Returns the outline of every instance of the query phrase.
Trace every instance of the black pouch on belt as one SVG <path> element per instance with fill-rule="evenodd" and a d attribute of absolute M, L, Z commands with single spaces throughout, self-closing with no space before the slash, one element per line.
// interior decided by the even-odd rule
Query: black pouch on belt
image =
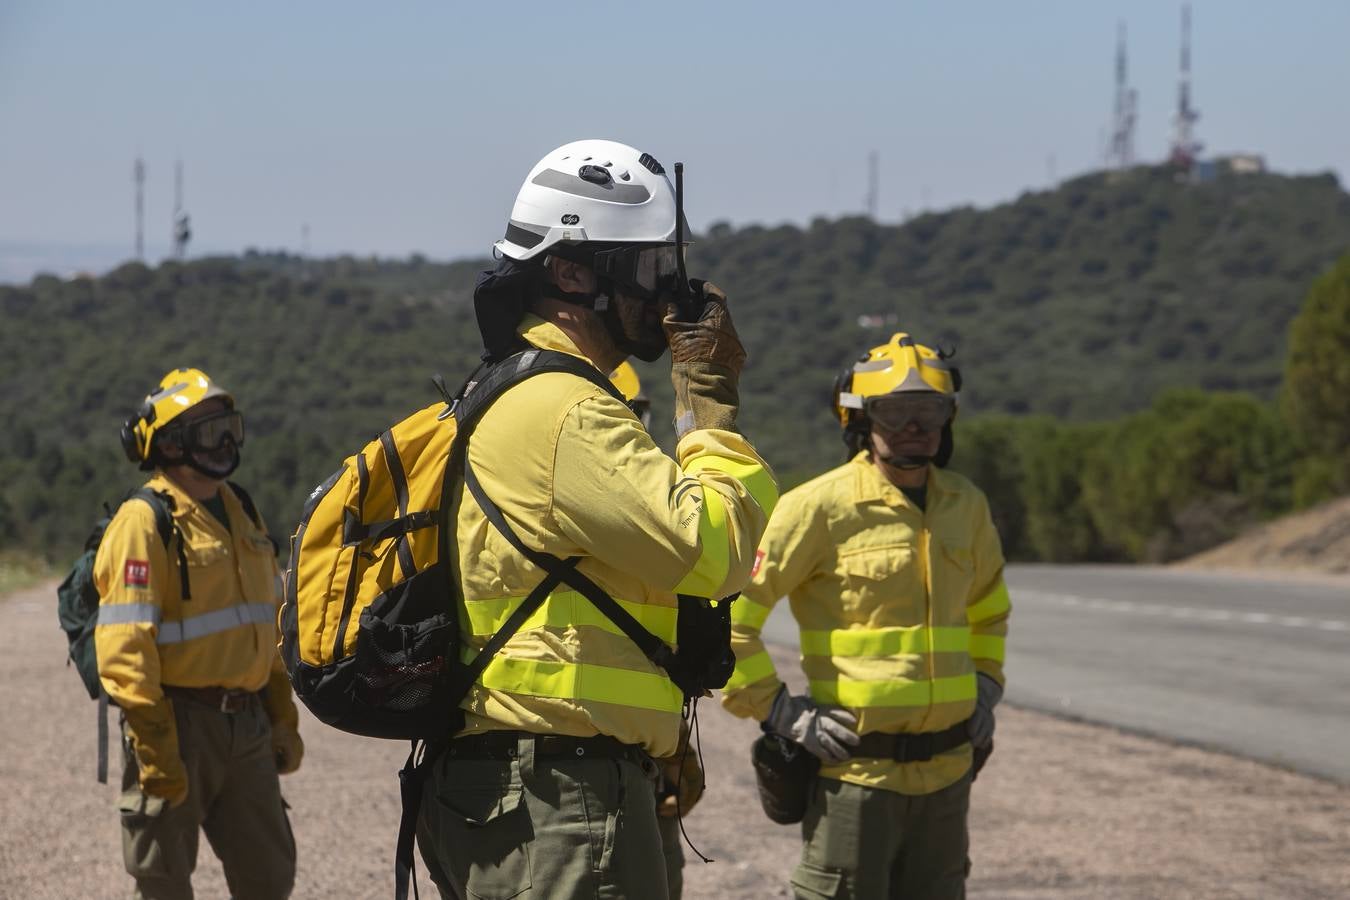
<path fill-rule="evenodd" d="M 769 819 L 776 823 L 785 825 L 798 823 L 804 818 L 814 780 L 820 765 L 820 760 L 799 744 L 779 735 L 765 733 L 752 744 L 752 759 L 761 805 Z"/>

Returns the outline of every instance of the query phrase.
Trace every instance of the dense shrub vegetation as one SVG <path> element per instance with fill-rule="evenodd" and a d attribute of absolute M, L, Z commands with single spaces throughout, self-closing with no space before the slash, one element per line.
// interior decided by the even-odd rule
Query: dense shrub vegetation
<path fill-rule="evenodd" d="M 833 377 L 855 354 L 902 329 L 957 350 L 966 377 L 955 466 L 969 472 L 991 495 L 1011 556 L 1057 560 L 1170 558 L 1219 541 L 1247 522 L 1350 488 L 1350 261 L 1311 284 L 1350 244 L 1350 199 L 1330 177 L 1231 176 L 1203 185 L 1181 184 L 1165 167 L 1087 176 L 987 211 L 960 209 L 888 227 L 857 218 L 778 228 L 713 226 L 691 250 L 691 272 L 726 287 L 751 359 L 743 381 L 743 425 L 790 487 L 839 460 L 844 452 L 828 408 Z M 131 262 L 100 278 L 37 277 L 30 285 L 0 287 L 0 400 L 7 428 L 0 437 L 0 546 L 63 560 L 72 556 L 101 500 L 113 499 L 141 477 L 117 449 L 117 426 L 167 368 L 200 366 L 237 394 L 249 421 L 243 480 L 279 532 L 289 530 L 308 490 L 379 429 L 437 396 L 428 376 L 438 371 L 457 384 L 480 352 L 470 299 L 473 277 L 487 260 L 449 264 L 345 258 L 321 261 L 253 253 L 150 268 Z M 642 369 L 658 410 L 669 409 L 669 383 L 658 363 Z M 1285 336 L 1306 295 L 1309 305 L 1292 330 L 1293 350 L 1286 365 Z M 670 428 L 658 422 L 656 438 L 669 445 Z M 1279 415 L 1272 406 L 1286 377 Z"/>

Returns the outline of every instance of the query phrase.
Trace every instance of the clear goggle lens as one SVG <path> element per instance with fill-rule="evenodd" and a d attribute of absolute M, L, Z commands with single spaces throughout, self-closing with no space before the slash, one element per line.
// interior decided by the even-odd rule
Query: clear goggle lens
<path fill-rule="evenodd" d="M 899 432 L 912 422 L 923 432 L 932 432 L 941 429 L 951 417 L 954 411 L 954 403 L 951 398 L 938 394 L 917 393 L 909 395 L 892 395 L 868 400 L 865 404 L 865 411 L 873 423 L 889 431 Z"/>
<path fill-rule="evenodd" d="M 673 244 L 655 247 L 645 248 L 639 251 L 635 268 L 634 281 L 640 287 L 654 293 L 678 278 L 678 264 L 677 249 Z"/>
<path fill-rule="evenodd" d="M 243 420 L 241 413 L 231 410 L 209 416 L 186 425 L 186 443 L 189 448 L 202 451 L 214 451 L 223 446 L 227 438 L 231 439 L 236 446 L 243 446 L 245 435 Z"/>

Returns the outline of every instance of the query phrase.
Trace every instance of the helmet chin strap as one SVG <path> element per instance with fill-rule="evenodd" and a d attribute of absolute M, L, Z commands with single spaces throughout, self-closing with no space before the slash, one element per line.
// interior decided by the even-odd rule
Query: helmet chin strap
<path fill-rule="evenodd" d="M 934 457 L 930 455 L 901 455 L 897 454 L 887 455 L 877 454 L 877 458 L 887 465 L 900 470 L 915 470 L 924 468 L 932 462 Z"/>

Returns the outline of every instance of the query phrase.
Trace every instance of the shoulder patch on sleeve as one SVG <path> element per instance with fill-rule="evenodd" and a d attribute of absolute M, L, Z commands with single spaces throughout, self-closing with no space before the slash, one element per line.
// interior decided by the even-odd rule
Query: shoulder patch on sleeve
<path fill-rule="evenodd" d="M 124 570 L 124 586 L 134 588 L 149 588 L 150 566 L 147 560 L 128 559 L 125 563 Z"/>
<path fill-rule="evenodd" d="M 754 561 L 750 573 L 750 577 L 753 578 L 757 576 L 761 568 L 763 562 L 766 556 L 766 552 L 761 549 L 756 550 Z"/>

